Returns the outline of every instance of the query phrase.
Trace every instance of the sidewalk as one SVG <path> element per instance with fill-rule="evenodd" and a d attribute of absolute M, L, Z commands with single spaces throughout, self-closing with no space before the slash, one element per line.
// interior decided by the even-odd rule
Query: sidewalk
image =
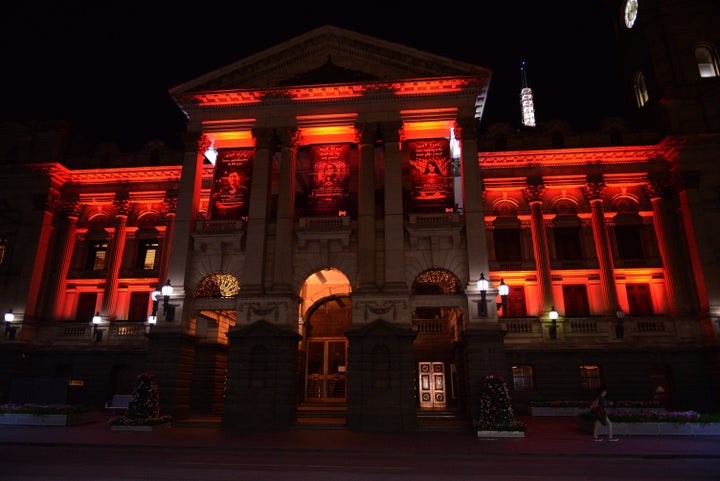
<path fill-rule="evenodd" d="M 68 445 L 86 448 L 100 448 L 108 446 L 142 449 L 158 448 L 260 451 L 321 451 L 344 452 L 401 452 L 423 454 L 440 454 L 445 453 L 483 455 L 568 456 L 698 458 L 720 458 L 720 437 L 706 436 L 645 436 L 621 437 L 619 442 L 594 442 L 592 436 L 579 430 L 573 417 L 519 417 L 527 426 L 526 437 L 513 439 L 479 439 L 471 432 L 447 432 L 425 431 L 410 433 L 360 433 L 343 430 L 294 430 L 278 432 L 249 432 L 228 430 L 220 427 L 218 418 L 183 420 L 169 428 L 148 432 L 112 432 L 105 418 L 94 424 L 63 427 L 0 426 L 0 445 Z"/>

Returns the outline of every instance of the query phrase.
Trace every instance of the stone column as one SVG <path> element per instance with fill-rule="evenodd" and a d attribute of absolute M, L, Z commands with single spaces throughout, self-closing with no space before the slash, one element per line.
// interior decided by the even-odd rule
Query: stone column
<path fill-rule="evenodd" d="M 678 245 L 678 240 L 681 236 L 677 234 L 681 227 L 675 224 L 672 217 L 667 211 L 668 207 L 664 199 L 670 196 L 672 192 L 669 185 L 654 181 L 651 181 L 643 187 L 645 195 L 650 199 L 653 207 L 653 223 L 658 243 L 658 246 L 665 270 L 665 287 L 667 294 L 667 300 L 671 315 L 676 316 L 688 313 L 688 306 L 695 306 L 695 300 L 690 297 L 690 290 L 688 286 L 691 281 L 686 275 L 682 265 L 684 257 Z"/>
<path fill-rule="evenodd" d="M 375 241 L 376 237 L 375 218 L 374 152 L 376 133 L 375 125 L 359 124 L 355 127 L 358 135 L 359 153 L 358 222 L 358 290 L 373 290 L 377 289 L 376 276 L 376 256 Z"/>
<path fill-rule="evenodd" d="M 116 209 L 116 217 L 113 238 L 107 268 L 106 284 L 103 299 L 102 312 L 111 322 L 117 318 L 117 295 L 119 274 L 122 263 L 125 246 L 126 236 L 127 219 L 132 210 L 132 204 L 129 200 L 127 194 L 122 195 L 118 194 L 114 202 Z"/>
<path fill-rule="evenodd" d="M 163 240 L 160 255 L 160 261 L 158 270 L 159 276 L 159 285 L 164 285 L 168 278 L 168 272 L 170 248 L 170 241 L 173 235 L 174 229 L 177 206 L 177 194 L 167 192 L 163 202 L 165 207 L 166 223 L 166 228 L 163 236 Z"/>
<path fill-rule="evenodd" d="M 407 287 L 405 281 L 404 223 L 401 161 L 402 122 L 390 122 L 383 125 L 383 132 L 385 156 L 385 270 L 385 278 L 384 291 L 404 291 Z"/>
<path fill-rule="evenodd" d="M 550 311 L 553 304 L 551 270 L 544 219 L 542 209 L 542 201 L 544 186 L 537 183 L 537 185 L 529 185 L 524 188 L 523 192 L 525 199 L 530 206 L 531 214 L 531 226 L 538 279 L 540 298 L 540 307 L 539 305 L 540 316 Z"/>
<path fill-rule="evenodd" d="M 271 162 L 273 138 L 273 132 L 268 129 L 254 129 L 253 134 L 255 141 L 255 155 L 251 185 L 248 218 L 246 229 L 246 253 L 252 253 L 245 256 L 245 263 L 241 278 L 242 294 L 256 295 L 262 292 L 264 280 L 264 265 L 266 253 L 266 234 L 269 212 L 268 208 L 270 195 L 271 173 Z"/>
<path fill-rule="evenodd" d="M 603 192 L 605 188 L 604 182 L 587 182 L 583 189 L 585 197 L 591 205 L 592 221 L 592 227 L 595 249 L 599 264 L 600 283 L 603 293 L 604 303 L 602 311 L 605 316 L 613 316 L 618 306 L 618 299 L 614 273 L 613 259 L 604 215 L 603 200 L 604 202 Z"/>
<path fill-rule="evenodd" d="M 282 148 L 282 155 L 280 167 L 276 228 L 273 279 L 273 291 L 287 293 L 293 292 L 291 283 L 292 269 L 293 238 L 295 217 L 294 213 L 295 191 L 295 176 L 297 147 L 301 139 L 299 131 L 289 128 L 281 138 Z"/>
<path fill-rule="evenodd" d="M 183 304 L 185 297 L 185 275 L 190 255 L 192 238 L 190 233 L 194 232 L 198 217 L 201 196 L 204 153 L 210 144 L 210 140 L 199 132 L 188 132 L 185 138 L 185 153 L 180 182 L 176 213 L 172 235 L 170 239 L 170 251 L 167 278 L 171 279 L 174 289 L 173 298 L 175 309 L 173 325 L 169 322 L 161 324 L 169 327 L 183 324 Z M 160 279 L 160 283 L 164 284 L 167 279 Z"/>
<path fill-rule="evenodd" d="M 65 290 L 65 283 L 70 267 L 76 241 L 77 222 L 81 214 L 83 207 L 78 201 L 66 202 L 60 204 L 58 213 L 63 215 L 65 224 L 63 234 L 58 240 L 59 244 L 56 251 L 59 257 L 59 261 L 54 272 L 54 276 L 49 280 L 51 286 L 48 292 L 50 296 L 45 305 L 51 320 L 57 321 L 62 320 Z"/>

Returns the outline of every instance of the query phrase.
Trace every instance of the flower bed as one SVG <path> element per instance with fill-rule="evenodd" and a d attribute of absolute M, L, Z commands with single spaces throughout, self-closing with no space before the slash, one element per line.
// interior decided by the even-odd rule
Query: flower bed
<path fill-rule="evenodd" d="M 86 406 L 70 405 L 40 405 L 26 404 L 22 405 L 12 404 L 0 405 L 0 425 L 20 425 L 43 426 L 64 426 L 86 424 L 97 422 L 99 418 L 99 413 L 92 408 Z"/>
<path fill-rule="evenodd" d="M 590 401 L 537 401 L 530 404 L 530 411 L 532 416 L 557 416 L 561 417 L 570 416 L 578 416 L 589 412 Z M 641 414 L 650 412 L 653 413 L 663 413 L 667 411 L 664 408 L 660 407 L 659 403 L 651 401 L 617 401 L 612 403 L 612 407 L 608 409 L 608 413 L 612 415 L 620 411 Z"/>
<path fill-rule="evenodd" d="M 674 412 L 666 412 L 662 413 L 645 411 L 640 413 L 626 410 L 618 410 L 613 414 L 609 414 L 613 427 L 613 434 L 619 436 L 647 435 L 660 436 L 669 436 L 678 435 L 682 436 L 705 435 L 716 436 L 720 435 L 720 414 L 700 414 L 694 411 Z M 594 420 L 591 414 L 585 413 L 577 417 L 578 428 L 584 432 L 593 433 Z M 598 434 L 607 434 L 607 427 L 601 426 Z"/>

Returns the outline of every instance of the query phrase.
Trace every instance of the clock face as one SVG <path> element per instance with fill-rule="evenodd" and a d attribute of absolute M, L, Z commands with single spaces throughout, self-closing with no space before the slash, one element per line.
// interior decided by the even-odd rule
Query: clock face
<path fill-rule="evenodd" d="M 625 0 L 624 16 L 624 20 L 625 24 L 628 29 L 632 28 L 637 18 L 638 12 L 638 0 Z"/>

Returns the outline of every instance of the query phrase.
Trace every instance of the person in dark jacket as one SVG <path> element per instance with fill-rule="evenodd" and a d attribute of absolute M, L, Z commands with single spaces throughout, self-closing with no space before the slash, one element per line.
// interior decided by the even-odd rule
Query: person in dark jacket
<path fill-rule="evenodd" d="M 594 423 L 593 436 L 595 441 L 602 441 L 598 434 L 600 425 L 607 426 L 608 438 L 609 441 L 616 441 L 619 439 L 613 436 L 613 430 L 612 423 L 607 414 L 607 410 L 608 404 L 606 396 L 608 391 L 604 388 L 600 388 L 598 395 L 593 404 L 593 411 L 595 416 Z"/>

